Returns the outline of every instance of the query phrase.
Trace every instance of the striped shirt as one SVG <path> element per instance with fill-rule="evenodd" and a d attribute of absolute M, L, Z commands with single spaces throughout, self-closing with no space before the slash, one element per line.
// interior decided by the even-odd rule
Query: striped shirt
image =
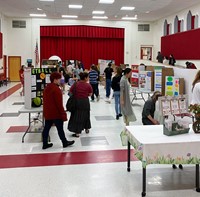
<path fill-rule="evenodd" d="M 98 82 L 98 75 L 97 71 L 93 70 L 92 69 L 89 73 L 89 80 L 90 84 L 97 84 Z"/>

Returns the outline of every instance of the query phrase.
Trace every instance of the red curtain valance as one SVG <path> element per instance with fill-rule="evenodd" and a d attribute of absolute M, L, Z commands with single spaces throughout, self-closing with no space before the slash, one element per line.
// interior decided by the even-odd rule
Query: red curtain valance
<path fill-rule="evenodd" d="M 199 40 L 200 34 L 200 28 L 197 29 L 191 30 L 183 32 L 178 33 L 171 35 L 161 37 L 161 50 L 163 55 L 165 56 L 169 56 L 169 54 L 173 54 L 176 60 L 190 60 L 194 59 L 199 60 L 200 58 L 200 38 Z"/>
<path fill-rule="evenodd" d="M 116 28 L 104 27 L 90 26 L 79 25 L 75 26 L 41 26 L 40 29 L 40 36 L 43 37 L 68 37 L 95 38 L 106 38 L 123 39 L 124 37 L 124 28 Z"/>

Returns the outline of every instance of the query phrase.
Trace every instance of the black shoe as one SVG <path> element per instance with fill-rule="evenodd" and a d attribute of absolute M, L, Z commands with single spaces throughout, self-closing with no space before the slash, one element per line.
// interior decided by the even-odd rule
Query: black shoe
<path fill-rule="evenodd" d="M 89 132 L 89 129 L 85 129 L 86 134 L 90 133 Z"/>
<path fill-rule="evenodd" d="M 64 143 L 63 144 L 63 148 L 67 147 L 75 143 L 74 139 L 73 141 L 68 141 Z"/>
<path fill-rule="evenodd" d="M 120 117 L 122 117 L 122 114 L 117 115 Z"/>
<path fill-rule="evenodd" d="M 179 169 L 183 169 L 183 167 L 180 163 L 179 165 Z"/>
<path fill-rule="evenodd" d="M 118 120 L 119 119 L 119 115 L 116 115 L 116 119 Z"/>
<path fill-rule="evenodd" d="M 79 134 L 72 134 L 72 137 L 76 137 L 79 138 L 80 137 Z"/>
<path fill-rule="evenodd" d="M 174 164 L 172 164 L 172 168 L 175 169 L 177 169 L 177 166 Z"/>
<path fill-rule="evenodd" d="M 52 147 L 53 145 L 53 143 L 48 143 L 50 144 L 43 144 L 43 145 L 42 149 L 46 149 Z"/>

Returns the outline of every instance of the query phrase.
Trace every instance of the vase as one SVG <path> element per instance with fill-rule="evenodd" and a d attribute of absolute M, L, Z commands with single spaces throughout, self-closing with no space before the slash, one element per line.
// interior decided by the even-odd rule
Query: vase
<path fill-rule="evenodd" d="M 197 121 L 194 121 L 192 127 L 194 132 L 196 133 L 200 133 L 200 116 L 198 115 L 199 116 L 195 115 L 195 120 Z"/>

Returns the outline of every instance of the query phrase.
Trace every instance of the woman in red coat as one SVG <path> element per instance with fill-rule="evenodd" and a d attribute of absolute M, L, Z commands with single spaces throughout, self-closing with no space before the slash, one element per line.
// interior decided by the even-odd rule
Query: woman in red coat
<path fill-rule="evenodd" d="M 66 139 L 63 127 L 64 121 L 68 120 L 67 119 L 67 115 L 64 109 L 63 104 L 63 97 L 61 89 L 59 87 L 60 80 L 61 78 L 61 74 L 57 72 L 53 72 L 50 76 L 50 79 L 51 83 L 47 85 L 48 86 L 44 89 L 43 96 L 43 113 L 45 120 L 45 124 L 43 132 L 43 149 L 46 149 L 53 146 L 53 144 L 52 143 L 48 143 L 48 138 L 50 129 L 53 124 L 56 126 L 60 140 L 62 141 L 63 147 L 64 148 L 73 144 L 74 144 L 74 141 L 69 141 Z"/>

